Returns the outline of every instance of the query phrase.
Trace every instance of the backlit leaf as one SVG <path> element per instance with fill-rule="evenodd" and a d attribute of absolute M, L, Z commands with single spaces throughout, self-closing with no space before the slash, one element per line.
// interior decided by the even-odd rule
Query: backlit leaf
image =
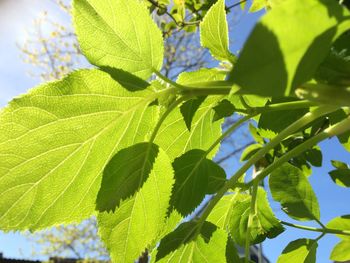
<path fill-rule="evenodd" d="M 98 70 L 83 70 L 74 72 L 62 80 L 54 82 L 32 89 L 27 94 L 13 100 L 0 114 L 0 190 L 1 194 L 0 203 L 0 227 L 5 230 L 18 229 L 37 229 L 60 223 L 76 222 L 86 218 L 94 212 L 96 199 L 105 166 L 115 153 L 120 149 L 144 140 L 146 135 L 152 130 L 158 114 L 154 107 L 147 107 L 156 95 L 150 89 L 134 92 L 129 91 L 115 81 L 107 74 Z"/>
<path fill-rule="evenodd" d="M 285 249 L 282 252 L 277 261 L 277 263 L 315 263 L 316 261 L 316 254 L 318 245 L 317 241 L 309 239 L 299 239 L 289 243 Z"/>
<path fill-rule="evenodd" d="M 269 180 L 269 184 L 272 196 L 276 201 L 280 202 L 283 210 L 285 212 L 292 218 L 303 221 L 306 220 L 320 220 L 320 212 L 317 198 L 307 178 L 300 169 L 288 163 L 287 162 L 273 171 L 270 175 Z"/>
<path fill-rule="evenodd" d="M 147 247 L 149 249 L 156 245 L 156 240 L 164 233 L 164 229 L 171 191 L 174 180 L 172 167 L 169 159 L 166 155 L 164 151 L 158 148 L 158 153 L 153 151 L 157 148 L 152 145 L 152 154 L 153 164 L 145 170 L 148 176 L 139 171 L 140 167 L 135 163 L 128 163 L 132 168 L 123 165 L 121 169 L 121 174 L 126 171 L 132 176 L 137 173 L 141 183 L 144 176 L 149 177 L 143 184 L 141 189 L 132 196 L 121 201 L 114 212 L 103 212 L 98 215 L 99 234 L 110 252 L 113 262 L 134 262 Z M 125 181 L 114 180 L 113 184 L 117 188 L 123 188 Z M 143 144 L 136 146 L 144 154 Z M 131 154 L 127 151 L 123 150 L 117 154 Z M 114 163 L 107 168 L 114 169 Z M 134 157 L 129 155 L 129 160 Z"/>
<path fill-rule="evenodd" d="M 100 67 L 105 66 L 122 69 L 145 79 L 151 76 L 153 70 L 160 70 L 163 62 L 163 41 L 161 32 L 153 21 L 145 5 L 139 1 L 135 0 L 117 0 L 111 1 L 89 0 L 73 0 L 73 12 L 75 28 L 81 49 L 88 60 L 93 64 Z"/>

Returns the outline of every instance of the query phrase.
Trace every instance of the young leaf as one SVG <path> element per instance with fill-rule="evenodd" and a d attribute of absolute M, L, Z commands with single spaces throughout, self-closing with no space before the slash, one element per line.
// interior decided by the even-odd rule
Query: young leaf
<path fill-rule="evenodd" d="M 284 229 L 280 223 L 275 217 L 269 204 L 267 199 L 267 195 L 263 188 L 259 188 L 257 195 L 257 209 L 256 213 L 253 218 L 253 223 L 251 227 L 250 236 L 250 241 L 252 244 L 259 243 L 265 240 L 266 237 L 271 238 L 275 237 L 284 231 Z M 233 204 L 232 210 L 230 218 L 230 224 L 229 226 L 231 235 L 238 245 L 245 245 L 247 227 L 250 210 L 251 196 L 247 197 L 241 201 L 238 201 Z"/>
<path fill-rule="evenodd" d="M 154 100 L 155 93 L 149 89 L 135 92 L 129 91 L 115 81 L 107 74 L 98 70 L 82 70 L 74 72 L 60 81 L 52 82 L 29 91 L 29 93 L 13 100 L 0 114 L 0 152 L 1 158 L 0 167 L 0 226 L 3 230 L 20 229 L 38 229 L 61 223 L 78 222 L 94 213 L 96 197 L 101 183 L 103 169 L 113 155 L 120 149 L 144 140 L 145 136 L 152 130 L 158 116 L 156 109 L 147 105 Z"/>
<path fill-rule="evenodd" d="M 350 187 L 350 169 L 339 169 L 331 171 L 330 170 L 329 174 L 334 182 L 338 185 L 342 187 Z"/>
<path fill-rule="evenodd" d="M 173 162 L 173 166 L 175 173 L 175 182 L 170 203 L 175 209 L 183 215 L 186 215 L 192 212 L 202 201 L 206 194 L 207 194 L 213 190 L 209 188 L 209 177 L 215 176 L 216 177 L 225 180 L 226 176 L 225 171 L 218 165 L 214 162 L 206 158 L 205 152 L 201 150 L 192 150 L 179 157 Z"/>
<path fill-rule="evenodd" d="M 246 147 L 243 151 L 241 155 L 240 161 L 244 161 L 248 160 L 251 156 L 263 147 L 261 144 L 251 144 L 253 145 L 249 145 L 247 148 Z"/>
<path fill-rule="evenodd" d="M 269 177 L 269 184 L 272 196 L 276 201 L 280 202 L 283 209 L 289 216 L 297 220 L 320 220 L 320 212 L 317 198 L 308 180 L 301 170 L 287 162 L 280 167 L 274 170 Z"/>
<path fill-rule="evenodd" d="M 350 231 L 350 215 L 342 215 L 344 216 L 337 217 L 331 220 L 327 225 L 328 228 L 332 229 L 336 229 L 341 230 Z M 350 236 L 337 234 L 338 237 L 345 240 L 350 240 Z"/>
<path fill-rule="evenodd" d="M 110 252 L 113 262 L 133 262 L 146 248 L 150 249 L 151 247 L 156 245 L 158 238 L 163 234 L 172 186 L 174 182 L 172 166 L 164 151 L 158 148 L 158 152 L 151 157 L 154 158 L 153 164 L 151 169 L 147 169 L 148 174 L 148 178 L 143 184 L 141 189 L 135 193 L 132 197 L 122 200 L 114 212 L 106 212 L 100 213 L 98 217 L 99 233 L 102 239 Z M 127 166 L 122 166 L 121 170 L 127 169 L 129 173 L 133 171 L 143 177 L 139 172 L 140 167 L 133 165 L 131 171 Z M 114 183 L 120 183 L 116 187 L 123 187 L 123 182 L 119 182 L 115 181 Z M 143 145 L 136 146 L 141 149 Z M 123 154 L 129 153 L 124 150 Z M 114 168 L 114 166 L 109 166 L 109 168 Z M 130 160 L 134 157 L 129 156 Z M 139 178 L 140 182 L 144 179 Z"/>
<path fill-rule="evenodd" d="M 292 94 L 295 88 L 312 78 L 317 68 L 327 55 L 333 41 L 348 29 L 347 17 L 349 16 L 349 12 L 338 4 L 338 1 L 330 0 L 316 0 L 302 1 L 286 0 L 275 7 L 263 17 L 254 29 L 243 48 L 236 65 L 233 70 L 231 77 L 235 84 L 242 88 L 240 92 L 265 96 L 288 96 Z"/>
<path fill-rule="evenodd" d="M 252 4 L 249 10 L 249 12 L 257 12 L 267 7 L 268 3 L 268 0 L 253 0 Z"/>
<path fill-rule="evenodd" d="M 330 256 L 330 259 L 337 262 L 344 262 L 350 260 L 350 241 L 342 241 L 338 243 L 333 249 Z"/>
<path fill-rule="evenodd" d="M 215 229 L 215 226 L 207 222 L 203 226 L 199 235 L 194 240 L 191 236 L 196 228 L 190 221 L 181 225 L 172 233 L 171 233 L 162 240 L 159 246 L 156 261 L 161 263 L 165 262 L 169 263 L 186 262 L 200 263 L 205 262 L 226 262 L 226 244 L 229 236 L 222 229 Z"/>
<path fill-rule="evenodd" d="M 204 18 L 200 25 L 200 37 L 202 46 L 209 49 L 213 57 L 219 60 L 228 61 L 234 61 L 234 56 L 230 53 L 229 48 L 228 26 L 226 21 L 225 0 L 218 0 L 210 9 Z"/>
<path fill-rule="evenodd" d="M 316 261 L 316 254 L 318 245 L 317 241 L 309 239 L 299 239 L 289 243 L 278 258 L 277 263 L 315 263 Z"/>
<path fill-rule="evenodd" d="M 160 70 L 163 60 L 163 41 L 161 32 L 153 21 L 145 5 L 136 0 L 119 0 L 111 1 L 89 0 L 74 0 L 73 5 L 73 13 L 75 28 L 81 49 L 88 60 L 93 64 L 100 67 L 105 66 L 115 68 L 119 68 L 132 73 L 144 79 L 149 78 L 154 70 Z"/>

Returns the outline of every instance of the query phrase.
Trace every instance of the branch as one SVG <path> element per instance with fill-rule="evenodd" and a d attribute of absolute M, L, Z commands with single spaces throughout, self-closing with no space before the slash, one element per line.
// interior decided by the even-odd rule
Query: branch
<path fill-rule="evenodd" d="M 216 163 L 220 164 L 227 160 L 233 156 L 237 154 L 247 147 L 254 143 L 255 142 L 251 141 L 247 143 L 239 148 L 238 148 L 234 150 L 230 153 L 228 154 L 216 161 Z"/>

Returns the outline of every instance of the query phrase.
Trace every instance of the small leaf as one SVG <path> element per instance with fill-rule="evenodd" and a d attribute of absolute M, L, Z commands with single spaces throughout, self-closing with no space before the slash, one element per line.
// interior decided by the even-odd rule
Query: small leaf
<path fill-rule="evenodd" d="M 342 215 L 344 216 L 337 217 L 331 220 L 327 225 L 328 228 L 333 229 L 348 231 L 350 231 L 350 215 Z M 350 240 L 350 236 L 348 235 L 342 235 L 338 234 L 336 235 L 342 239 Z"/>
<path fill-rule="evenodd" d="M 322 165 L 322 159 L 323 159 L 321 150 L 320 149 L 318 146 L 316 146 L 311 149 L 308 150 L 303 153 L 303 157 L 312 165 L 316 167 L 321 167 Z"/>
<path fill-rule="evenodd" d="M 187 127 L 189 131 L 191 130 L 191 126 L 193 118 L 196 112 L 201 104 L 205 99 L 206 97 L 204 96 L 199 97 L 194 99 L 191 99 L 182 104 L 180 108 L 181 114 L 182 114 Z"/>
<path fill-rule="evenodd" d="M 339 262 L 344 262 L 350 260 L 350 241 L 342 241 L 336 245 L 333 249 L 331 253 L 330 259 Z"/>
<path fill-rule="evenodd" d="M 334 168 L 341 169 L 349 169 L 349 167 L 346 163 L 339 161 L 335 160 L 331 160 L 331 164 L 332 164 Z"/>
<path fill-rule="evenodd" d="M 266 14 L 255 27 L 246 42 L 231 75 L 233 82 L 241 87 L 240 93 L 245 94 L 252 94 L 264 96 L 279 97 L 292 95 L 295 89 L 299 86 L 312 78 L 316 70 L 327 55 L 329 51 L 333 41 L 349 28 L 347 19 L 349 12 L 338 4 L 338 1 L 330 0 L 314 0 L 302 1 L 286 0 L 279 4 Z"/>
<path fill-rule="evenodd" d="M 253 2 L 249 10 L 249 12 L 257 12 L 263 9 L 268 5 L 267 0 L 253 0 Z"/>
<path fill-rule="evenodd" d="M 339 169 L 331 171 L 330 170 L 329 174 L 334 182 L 338 185 L 342 187 L 350 187 L 350 169 Z"/>
<path fill-rule="evenodd" d="M 261 145 L 265 144 L 263 137 L 261 136 L 258 130 L 253 124 L 249 123 L 249 129 L 250 133 L 253 138 L 258 144 L 263 144 Z"/>
<path fill-rule="evenodd" d="M 117 0 L 108 2 L 97 0 L 74 0 L 73 5 L 73 13 L 75 28 L 80 46 L 87 59 L 93 64 L 100 67 L 104 66 L 121 69 L 134 74 L 144 79 L 149 78 L 154 70 L 160 70 L 163 60 L 163 41 L 161 32 L 153 21 L 145 5 L 136 0 Z"/>
<path fill-rule="evenodd" d="M 135 164 L 130 168 L 124 165 L 121 169 L 121 174 L 128 172 L 134 179 L 133 173 L 139 174 L 139 181 L 143 182 L 143 177 L 148 177 L 139 190 L 130 197 L 120 201 L 119 205 L 114 212 L 103 212 L 98 215 L 99 234 L 109 250 L 113 262 L 133 262 L 146 248 L 149 249 L 156 245 L 158 238 L 164 234 L 164 227 L 167 222 L 166 219 L 171 191 L 174 180 L 172 167 L 169 159 L 163 150 L 158 148 L 157 152 L 152 151 L 151 158 L 146 158 L 146 161 L 153 160 L 152 166 L 145 169 L 145 174 L 139 172 L 140 167 Z M 132 150 L 139 149 L 144 155 L 144 143 L 133 149 L 121 151 L 120 155 L 132 154 Z M 113 180 L 114 187 L 121 190 L 124 185 L 125 181 Z M 113 169 L 115 166 L 114 160 L 109 167 Z M 131 161 L 135 156 L 128 156 Z M 137 157 L 136 162 L 143 158 Z M 114 174 L 117 177 L 120 173 Z M 153 150 L 155 150 L 155 146 L 152 146 Z M 104 192 L 104 194 L 109 194 L 109 192 Z"/>
<path fill-rule="evenodd" d="M 215 114 L 213 118 L 213 122 L 214 122 L 221 119 L 225 117 L 229 117 L 230 116 L 234 113 L 235 109 L 234 106 L 227 100 L 225 99 L 221 101 L 213 108 L 215 112 Z"/>
<path fill-rule="evenodd" d="M 250 240 L 251 244 L 255 244 L 264 241 L 266 237 L 271 238 L 275 237 L 284 231 L 284 229 L 278 220 L 276 219 L 268 202 L 266 193 L 263 189 L 259 187 L 257 195 L 257 204 L 256 213 L 253 218 L 253 223 L 251 227 L 250 236 Z M 249 216 L 250 212 L 251 196 L 246 195 L 247 197 L 241 201 L 238 201 L 233 204 L 232 210 L 230 218 L 230 224 L 229 226 L 231 235 L 236 242 L 238 244 L 243 246 L 245 244 L 248 221 Z"/>
<path fill-rule="evenodd" d="M 272 196 L 276 201 L 280 202 L 284 212 L 294 219 L 302 221 L 320 219 L 320 212 L 318 202 L 314 192 L 308 180 L 301 170 L 294 166 L 288 163 L 286 163 L 272 172 L 269 178 L 269 183 Z"/>
<path fill-rule="evenodd" d="M 253 145 L 249 145 L 247 148 L 246 147 L 243 151 L 241 155 L 240 161 L 245 161 L 247 160 L 254 154 L 263 147 L 261 144 L 251 144 Z"/>
<path fill-rule="evenodd" d="M 226 178 L 225 171 L 218 165 L 214 162 L 206 158 L 205 152 L 200 150 L 192 150 L 175 159 L 173 166 L 175 173 L 175 183 L 172 194 L 171 201 L 171 205 L 179 212 L 183 215 L 186 215 L 192 212 L 202 201 L 207 193 L 212 191 L 214 189 L 209 189 L 209 177 L 214 176 L 220 178 Z"/>
<path fill-rule="evenodd" d="M 194 223 L 188 222 L 181 225 L 172 233 L 171 233 L 162 240 L 159 246 L 156 258 L 157 262 L 163 263 L 165 262 L 169 263 L 188 262 L 198 263 L 207 262 L 226 262 L 226 247 L 228 236 L 223 230 L 217 228 L 213 225 L 207 222 L 203 226 L 199 234 L 194 241 L 191 237 L 196 229 Z"/>
<path fill-rule="evenodd" d="M 316 254 L 318 245 L 317 241 L 309 239 L 299 239 L 289 243 L 277 260 L 277 263 L 315 263 L 316 261 Z"/>
<path fill-rule="evenodd" d="M 219 60 L 228 61 L 234 61 L 234 56 L 230 53 L 229 48 L 228 26 L 226 21 L 225 0 L 218 0 L 209 10 L 200 25 L 200 37 L 202 46 L 209 49 L 213 57 Z"/>

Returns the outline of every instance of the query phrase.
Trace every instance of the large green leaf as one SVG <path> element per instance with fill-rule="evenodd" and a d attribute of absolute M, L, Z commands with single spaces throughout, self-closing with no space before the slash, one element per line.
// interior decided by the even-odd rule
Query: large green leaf
<path fill-rule="evenodd" d="M 308 239 L 299 239 L 289 243 L 278 258 L 277 263 L 315 263 L 316 261 L 316 254 L 318 245 L 317 241 Z"/>
<path fill-rule="evenodd" d="M 99 233 L 102 239 L 110 252 L 113 262 L 134 262 L 147 247 L 149 249 L 155 246 L 158 238 L 163 235 L 169 203 L 172 186 L 174 182 L 172 166 L 170 161 L 164 151 L 152 145 L 152 153 L 151 158 L 145 158 L 147 164 L 151 166 L 144 169 L 137 164 L 141 157 L 132 160 L 136 156 L 130 156 L 130 151 L 121 150 L 118 154 L 128 156 L 131 161 L 127 163 L 131 168 L 119 163 L 119 165 L 114 163 L 112 159 L 113 164 L 106 168 L 114 171 L 116 164 L 121 171 L 116 176 L 128 172 L 132 178 L 137 173 L 139 182 L 144 181 L 144 177 L 148 178 L 143 184 L 141 189 L 132 196 L 121 201 L 114 212 L 106 212 L 100 213 L 98 217 Z M 114 180 L 115 189 L 123 189 L 125 182 L 121 180 Z M 139 144 L 137 147 L 139 151 L 136 155 L 144 155 L 148 150 L 143 148 L 145 145 Z M 148 163 L 150 159 L 154 160 L 152 164 Z M 107 192 L 108 196 L 111 193 Z M 141 169 L 144 173 L 139 171 Z"/>
<path fill-rule="evenodd" d="M 183 215 L 189 214 L 201 203 L 205 196 L 205 195 L 209 193 L 209 177 L 216 177 L 224 181 L 226 177 L 225 171 L 218 165 L 214 162 L 206 158 L 206 154 L 204 151 L 195 149 L 187 152 L 174 160 L 173 165 L 175 173 L 175 183 L 172 194 L 171 203 L 174 208 Z"/>
<path fill-rule="evenodd" d="M 233 81 L 243 89 L 239 92 L 267 96 L 287 96 L 293 93 L 294 89 L 303 83 L 311 79 L 317 68 L 327 55 L 334 40 L 349 28 L 348 19 L 349 12 L 339 5 L 337 1 L 331 0 L 312 0 L 304 1 L 286 0 L 267 13 L 255 27 L 247 41 L 239 57 L 237 64 L 234 68 L 231 76 Z"/>
<path fill-rule="evenodd" d="M 138 0 L 117 0 L 111 1 L 89 0 L 74 0 L 73 4 L 74 8 L 74 23 L 80 46 L 84 54 L 91 63 L 97 66 L 106 66 L 123 69 L 140 77 L 146 79 L 152 74 L 153 70 L 160 70 L 163 60 L 163 39 L 160 31 L 152 20 L 146 6 Z"/>
<path fill-rule="evenodd" d="M 317 198 L 307 178 L 300 169 L 286 162 L 285 164 L 273 171 L 269 178 L 269 184 L 272 196 L 276 201 L 280 202 L 283 209 L 289 216 L 295 219 L 303 221 L 304 220 L 320 220 L 320 212 Z"/>
<path fill-rule="evenodd" d="M 341 230 L 350 231 L 350 215 L 342 215 L 344 216 L 337 217 L 331 220 L 327 225 L 328 228 L 333 229 Z M 348 235 L 342 235 L 338 234 L 337 236 L 341 238 L 342 239 L 350 240 L 350 236 Z"/>
<path fill-rule="evenodd" d="M 218 0 L 209 10 L 200 25 L 200 37 L 202 46 L 208 48 L 213 57 L 219 60 L 230 61 L 234 61 L 234 56 L 230 53 L 229 48 L 228 26 L 226 21 L 225 0 Z"/>
<path fill-rule="evenodd" d="M 331 253 L 330 259 L 334 261 L 340 262 L 344 262 L 350 260 L 350 241 L 341 241 L 334 247 Z"/>
<path fill-rule="evenodd" d="M 192 222 L 188 222 L 181 225 L 172 233 L 171 233 L 162 240 L 159 246 L 156 258 L 157 262 L 165 262 L 169 263 L 187 262 L 199 263 L 206 262 L 226 262 L 226 244 L 229 236 L 222 229 L 216 229 L 212 224 L 205 222 L 198 236 L 194 239 L 193 235 L 195 234 L 196 228 L 196 224 Z"/>
<path fill-rule="evenodd" d="M 193 115 L 191 123 L 191 130 L 189 131 L 183 119 L 183 116 L 178 108 L 174 109 L 169 115 L 161 127 L 156 137 L 155 141 L 161 148 L 165 150 L 171 159 L 174 159 L 184 153 L 192 149 L 196 149 L 207 150 L 221 134 L 221 126 L 224 120 L 220 120 L 213 123 L 212 122 L 215 112 L 213 109 L 217 104 L 218 102 L 222 100 L 223 96 L 210 96 L 205 99 L 196 110 L 196 111 Z M 180 74 L 178 81 L 180 84 L 189 85 L 199 82 L 219 80 L 223 79 L 226 76 L 216 69 L 202 69 L 194 72 L 187 72 Z M 212 158 L 220 146 L 218 145 L 207 157 Z"/>
<path fill-rule="evenodd" d="M 263 241 L 267 238 L 273 238 L 280 234 L 284 229 L 273 213 L 271 208 L 268 202 L 267 195 L 263 188 L 259 188 L 257 194 L 257 200 L 256 212 L 253 216 L 252 225 L 250 229 L 250 242 L 254 244 L 255 243 L 259 243 Z M 244 245 L 246 240 L 246 235 L 248 223 L 248 219 L 250 214 L 251 200 L 251 196 L 247 195 L 245 199 L 236 201 L 231 209 L 231 214 L 230 218 L 229 227 L 231 235 L 236 242 L 241 245 Z"/>
<path fill-rule="evenodd" d="M 61 81 L 52 82 L 31 90 L 27 94 L 13 100 L 0 114 L 0 194 L 0 226 L 2 230 L 21 229 L 37 229 L 60 223 L 76 222 L 88 217 L 94 212 L 95 208 L 96 197 L 101 183 L 103 169 L 111 158 L 118 150 L 143 140 L 153 127 L 158 115 L 155 107 L 148 107 L 149 103 L 154 99 L 155 93 L 149 89 L 135 92 L 129 91 L 115 81 L 106 73 L 96 70 L 84 70 L 74 72 Z"/>

